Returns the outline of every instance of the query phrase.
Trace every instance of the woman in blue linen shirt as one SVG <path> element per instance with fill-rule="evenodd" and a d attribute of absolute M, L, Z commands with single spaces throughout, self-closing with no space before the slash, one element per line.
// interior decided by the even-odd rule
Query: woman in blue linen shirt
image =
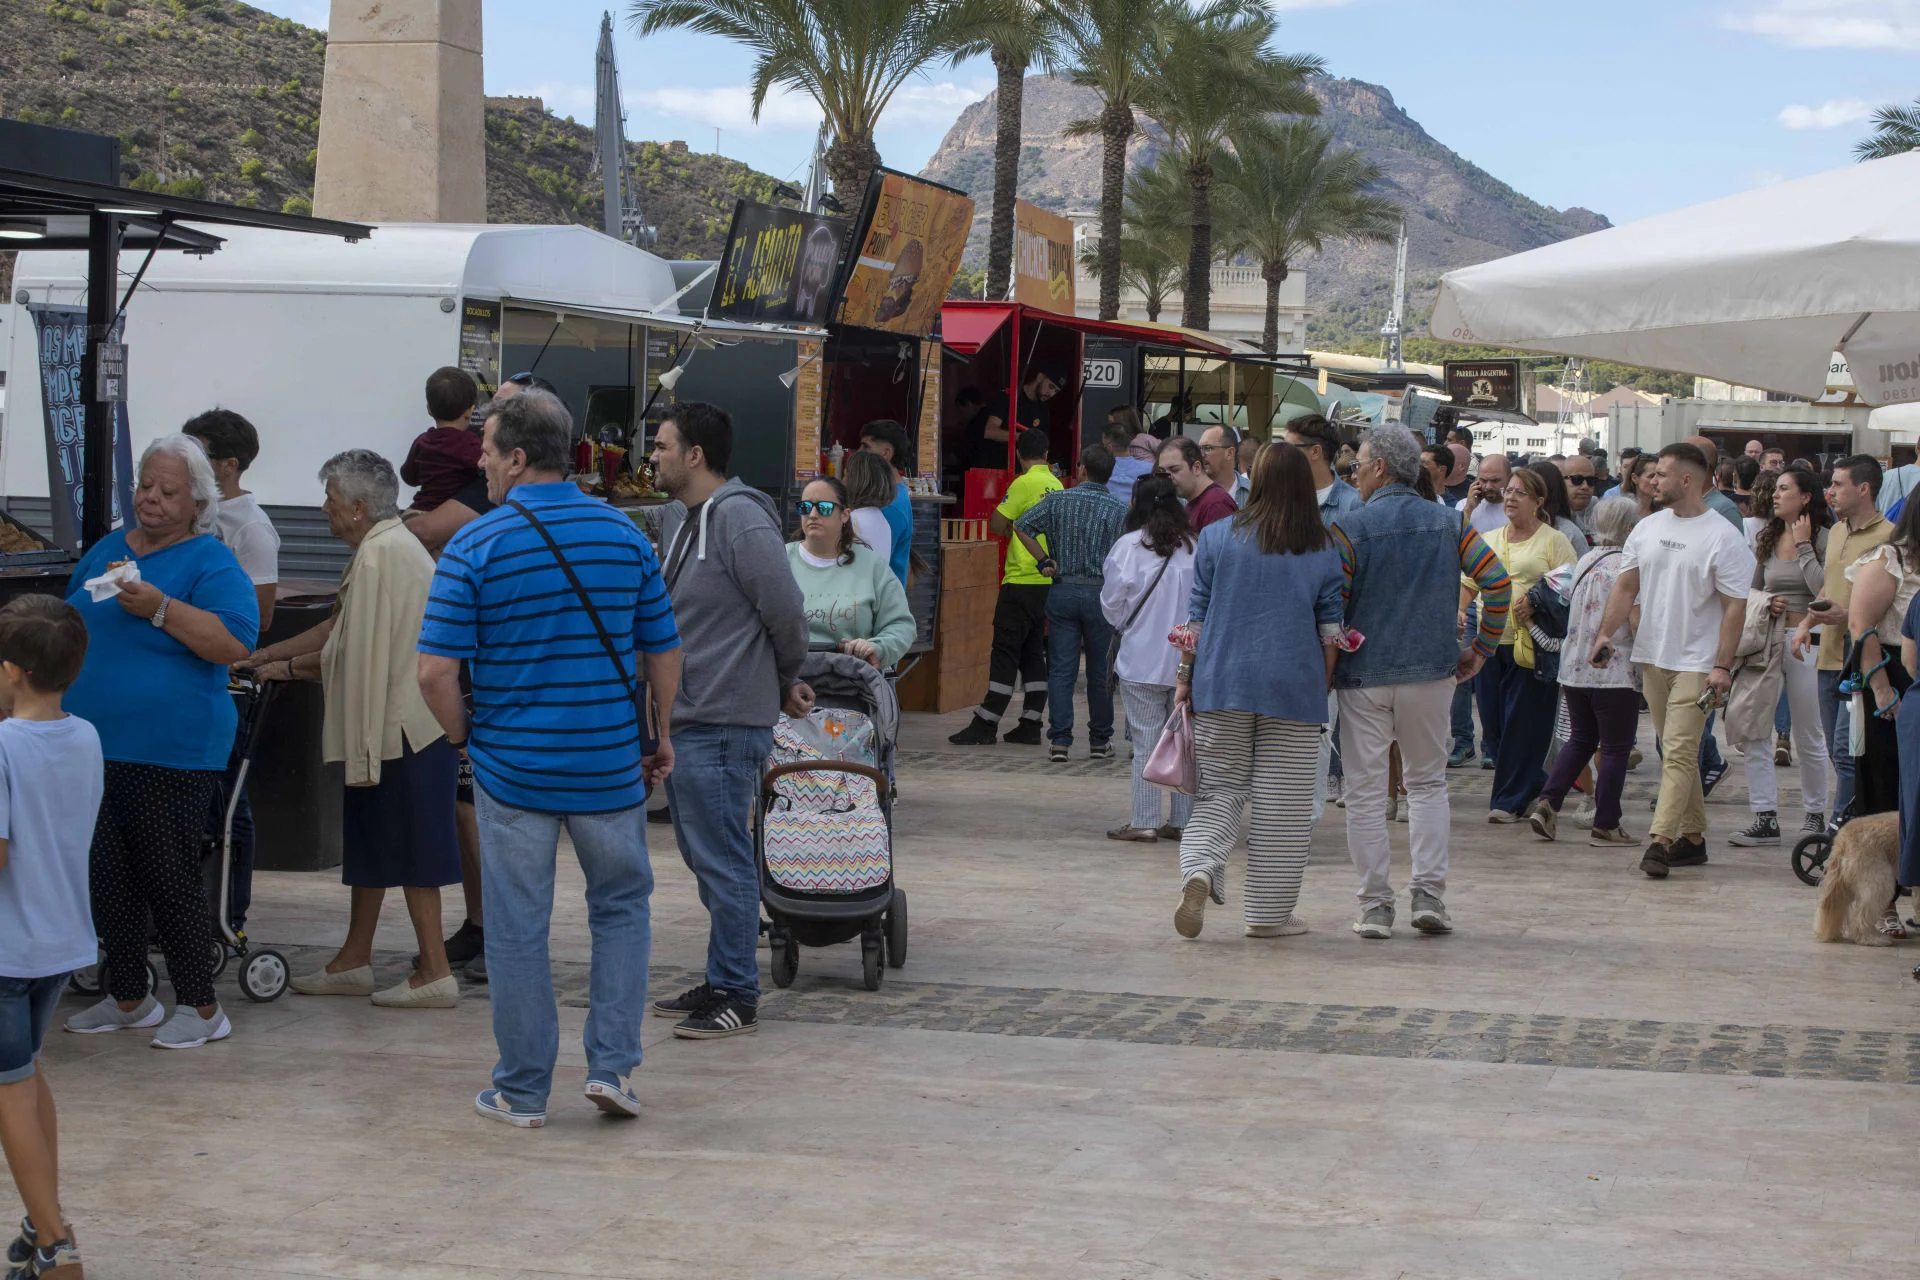
<path fill-rule="evenodd" d="M 80 675 L 66 696 L 67 709 L 97 727 L 105 759 L 105 786 L 89 861 L 93 911 L 106 956 L 107 998 L 67 1020 L 68 1031 L 93 1033 L 160 1026 L 152 1044 L 164 1048 L 192 1048 L 230 1035 L 230 1023 L 214 998 L 211 920 L 200 869 L 200 842 L 234 739 L 237 715 L 227 688 L 229 666 L 245 658 L 257 638 L 258 607 L 252 583 L 232 553 L 211 534 L 218 509 L 217 484 L 201 446 L 185 435 L 171 434 L 150 444 L 140 458 L 132 524 L 108 534 L 87 553 L 70 578 L 68 599 L 86 620 L 90 643 Z M 147 988 L 146 956 L 149 914 L 161 945 L 178 1004 L 170 1018 Z M 137 566 L 141 580 L 96 603 L 81 584 L 128 560 Z"/>
<path fill-rule="evenodd" d="M 1197 652 L 1177 673 L 1176 699 L 1192 703 L 1199 789 L 1181 844 L 1182 898 L 1175 915 L 1176 930 L 1185 938 L 1199 935 L 1207 900 L 1223 904 L 1227 856 L 1244 830 L 1249 838 L 1244 913 L 1247 936 L 1285 936 L 1308 931 L 1293 914 L 1307 861 L 1318 755 L 1343 608 L 1341 563 L 1320 519 L 1311 465 L 1300 448 L 1276 441 L 1257 457 L 1248 506 L 1200 533 L 1189 619 L 1198 634 Z"/>

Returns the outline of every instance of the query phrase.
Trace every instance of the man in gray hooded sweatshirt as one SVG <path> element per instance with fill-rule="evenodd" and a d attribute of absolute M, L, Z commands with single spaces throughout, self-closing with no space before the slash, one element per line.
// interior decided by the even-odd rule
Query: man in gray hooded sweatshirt
<path fill-rule="evenodd" d="M 803 715 L 812 709 L 813 691 L 797 677 L 809 640 L 802 595 L 789 566 L 775 505 L 770 498 L 727 474 L 733 441 L 730 415 L 711 404 L 688 403 L 677 406 L 659 427 L 652 456 L 660 488 L 686 507 L 686 516 L 667 541 L 662 564 L 686 659 L 671 730 L 677 768 L 666 784 L 677 839 L 711 919 L 706 980 L 686 993 L 654 1004 L 657 1015 L 679 1018 L 673 1034 L 682 1038 L 718 1038 L 757 1030 L 759 887 L 749 816 L 779 714 Z"/>

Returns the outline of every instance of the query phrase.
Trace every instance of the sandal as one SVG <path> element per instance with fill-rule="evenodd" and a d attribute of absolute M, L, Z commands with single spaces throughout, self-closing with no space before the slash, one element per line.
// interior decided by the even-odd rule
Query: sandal
<path fill-rule="evenodd" d="M 1902 921 L 1896 908 L 1890 906 L 1883 915 L 1876 926 L 1879 933 L 1891 939 L 1907 939 L 1910 935 L 1908 926 Z"/>

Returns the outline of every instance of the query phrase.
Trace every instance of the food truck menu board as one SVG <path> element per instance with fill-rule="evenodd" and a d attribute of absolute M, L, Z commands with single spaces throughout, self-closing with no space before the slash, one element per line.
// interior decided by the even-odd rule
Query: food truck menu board
<path fill-rule="evenodd" d="M 52 522 L 55 541 L 70 551 L 79 552 L 82 531 L 86 389 L 82 376 L 87 330 L 85 309 L 35 304 L 30 309 L 36 324 Z M 110 516 L 112 526 L 119 527 L 124 513 L 131 511 L 132 466 L 129 418 L 124 400 L 113 404 L 114 430 L 112 469 L 115 477 Z M 108 341 L 120 343 L 123 327 L 117 323 Z"/>
<path fill-rule="evenodd" d="M 825 325 L 835 301 L 833 292 L 850 229 L 849 222 L 787 208 L 739 200 L 720 263 L 708 315 L 714 317 L 761 323 Z"/>
<path fill-rule="evenodd" d="M 818 475 L 824 419 L 824 398 L 825 372 L 822 341 L 803 340 L 794 344 L 799 367 L 794 383 L 795 476 L 802 484 Z"/>
<path fill-rule="evenodd" d="M 459 342 L 458 366 L 474 378 L 479 390 L 472 426 L 482 426 L 480 417 L 483 407 L 498 389 L 502 377 L 501 364 L 502 308 L 499 300 L 470 298 L 461 300 L 461 318 Z"/>
<path fill-rule="evenodd" d="M 840 324 L 918 336 L 929 335 L 937 324 L 944 299 L 958 269 L 972 223 L 974 201 L 960 191 L 882 168 L 875 169 L 855 232 L 857 256 L 851 266 L 837 316 Z"/>

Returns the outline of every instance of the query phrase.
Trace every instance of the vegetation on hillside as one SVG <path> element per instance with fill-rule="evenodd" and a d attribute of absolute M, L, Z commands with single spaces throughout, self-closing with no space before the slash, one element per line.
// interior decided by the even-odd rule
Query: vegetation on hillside
<path fill-rule="evenodd" d="M 6 0 L 0 3 L 0 116 L 117 136 L 122 143 L 122 180 L 139 188 L 299 213 L 310 213 L 319 121 L 325 34 L 232 0 Z M 523 107 L 492 105 L 487 109 L 488 217 L 493 222 L 600 222 L 602 180 L 594 173 L 591 126 Z M 632 145 L 640 204 L 660 232 L 656 251 L 669 258 L 719 255 L 736 198 L 766 199 L 773 180 L 735 161 L 647 141 Z"/>

